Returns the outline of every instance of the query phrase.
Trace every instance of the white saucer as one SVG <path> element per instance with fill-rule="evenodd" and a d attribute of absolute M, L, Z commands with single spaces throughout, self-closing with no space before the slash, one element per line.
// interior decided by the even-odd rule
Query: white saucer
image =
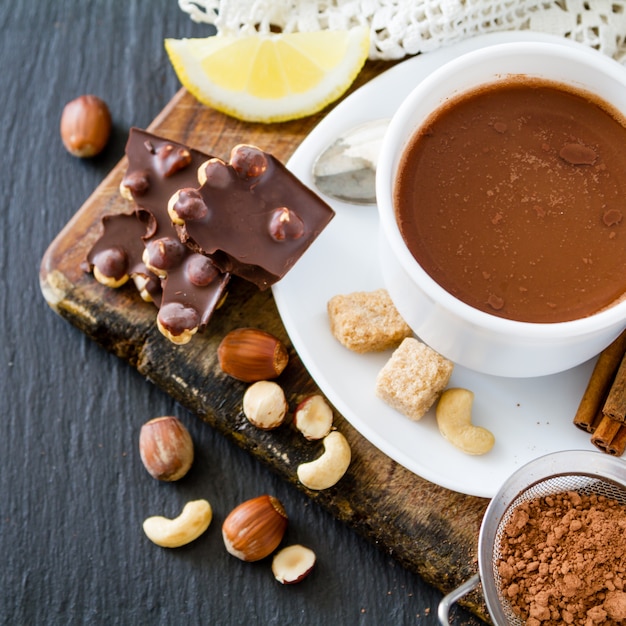
<path fill-rule="evenodd" d="M 327 199 L 337 215 L 318 239 L 282 280 L 272 288 L 285 327 L 305 366 L 326 396 L 357 431 L 383 452 L 412 472 L 443 487 L 470 495 L 492 498 L 505 480 L 520 466 L 544 454 L 570 449 L 593 449 L 589 435 L 573 426 L 572 420 L 592 370 L 592 361 L 561 374 L 531 379 L 508 379 L 483 375 L 456 366 L 449 386 L 467 387 L 475 393 L 474 422 L 492 430 L 497 443 L 487 455 L 476 457 L 461 453 L 440 436 L 432 410 L 418 422 L 412 422 L 375 397 L 375 379 L 391 353 L 360 355 L 346 349 L 331 335 L 326 310 L 327 301 L 334 295 L 373 290 L 384 286 L 377 255 L 378 221 L 376 208 L 353 205 Z M 391 115 L 416 84 L 441 64 L 471 50 L 510 41 L 554 41 L 569 45 L 578 45 L 562 38 L 521 31 L 485 35 L 407 60 L 375 78 L 343 101 L 312 131 L 290 159 L 288 166 L 306 185 L 313 186 L 310 172 L 316 156 L 339 134 L 362 122 Z"/>

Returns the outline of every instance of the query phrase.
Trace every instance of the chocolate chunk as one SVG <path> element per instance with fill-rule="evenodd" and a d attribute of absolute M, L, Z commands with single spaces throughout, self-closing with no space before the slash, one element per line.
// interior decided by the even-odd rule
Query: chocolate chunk
<path fill-rule="evenodd" d="M 130 277 L 136 275 L 144 275 L 148 277 L 151 273 L 143 262 L 142 257 L 144 246 L 142 238 L 150 229 L 151 216 L 142 212 L 134 212 L 129 214 L 121 214 L 105 216 L 102 220 L 103 232 L 89 252 L 84 267 L 85 271 L 92 271 L 95 267 L 102 276 L 119 281 L 124 277 Z"/>
<path fill-rule="evenodd" d="M 147 264 L 160 274 L 162 290 L 161 307 L 158 320 L 159 326 L 175 337 L 179 336 L 183 325 L 187 331 L 204 328 L 223 296 L 230 278 L 229 274 L 221 272 L 210 259 L 199 259 L 198 254 L 182 244 L 168 212 L 168 205 L 171 197 L 176 195 L 185 208 L 185 213 L 202 215 L 202 198 L 194 189 L 199 186 L 198 171 L 211 157 L 203 153 L 138 129 L 132 128 L 126 148 L 129 164 L 127 176 L 135 172 L 145 173 L 150 181 L 149 188 L 143 193 L 134 197 L 136 204 L 153 217 L 152 228 L 144 238 Z"/>
<path fill-rule="evenodd" d="M 213 313 L 223 298 L 230 278 L 230 274 L 220 272 L 209 258 L 197 253 L 189 252 L 180 264 L 168 271 L 167 276 L 162 282 L 164 303 L 177 303 L 189 309 L 194 309 L 198 314 L 196 326 L 201 331 L 206 327 Z"/>
<path fill-rule="evenodd" d="M 332 209 L 296 178 L 274 157 L 253 146 L 241 145 L 233 149 L 229 163 L 133 127 L 125 149 L 129 164 L 122 186 L 138 206 L 134 214 L 125 218 L 135 220 L 134 228 L 126 228 L 115 219 L 116 233 L 107 239 L 107 255 L 101 262 L 113 272 L 119 273 L 127 265 L 129 274 L 144 277 L 137 282 L 140 293 L 150 289 L 159 276 L 161 289 L 157 321 L 160 331 L 176 343 L 186 343 L 195 332 L 204 328 L 223 298 L 232 272 L 264 289 L 283 276 L 311 244 L 334 216 Z M 90 254 L 97 254 L 100 249 L 96 245 Z M 137 222 L 144 226 L 140 231 L 136 226 Z"/>
<path fill-rule="evenodd" d="M 160 228 L 164 228 L 171 223 L 167 211 L 167 202 L 174 193 L 183 188 L 195 188 L 199 186 L 197 173 L 200 166 L 211 157 L 203 153 L 136 128 L 131 128 L 126 146 L 126 154 L 128 158 L 128 167 L 124 180 L 133 180 L 136 176 L 148 180 L 148 187 L 139 194 L 129 187 L 136 203 L 142 208 L 153 214 Z"/>
<path fill-rule="evenodd" d="M 229 164 L 212 159 L 206 181 L 198 190 L 207 208 L 206 215 L 201 219 L 185 220 L 180 232 L 181 236 L 193 248 L 211 257 L 221 271 L 232 273 L 254 283 L 261 289 L 265 289 L 284 276 L 328 224 L 334 215 L 333 210 L 294 176 L 273 156 L 253 146 L 240 145 L 233 149 Z"/>

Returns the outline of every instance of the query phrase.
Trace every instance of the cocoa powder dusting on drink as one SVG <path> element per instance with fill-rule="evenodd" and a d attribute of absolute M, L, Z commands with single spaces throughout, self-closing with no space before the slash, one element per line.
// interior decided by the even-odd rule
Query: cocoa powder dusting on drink
<path fill-rule="evenodd" d="M 568 492 L 529 500 L 517 507 L 504 527 L 500 548 L 500 556 L 496 563 L 501 579 L 501 595 L 528 626 L 579 625 L 584 626 L 626 624 L 626 505 L 602 496 Z"/>

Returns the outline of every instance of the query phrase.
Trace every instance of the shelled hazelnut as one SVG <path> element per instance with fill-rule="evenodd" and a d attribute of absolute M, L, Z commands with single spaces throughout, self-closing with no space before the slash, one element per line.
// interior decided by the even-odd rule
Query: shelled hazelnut
<path fill-rule="evenodd" d="M 316 556 L 313 550 L 305 546 L 298 544 L 293 544 L 282 549 L 274 555 L 272 563 L 272 571 L 276 579 L 282 584 L 294 584 L 301 581 L 310 574 L 316 562 Z"/>
<path fill-rule="evenodd" d="M 250 386 L 246 391 L 243 397 L 243 411 L 248 421 L 258 428 L 265 430 L 270 430 L 278 427 L 284 422 L 288 409 L 288 404 L 283 389 L 276 383 L 272 381 L 258 381 Z"/>
<path fill-rule="evenodd" d="M 299 403 L 295 411 L 293 421 L 294 425 L 303 435 L 307 440 L 317 440 L 322 439 L 328 435 L 331 430 L 333 422 L 333 411 L 324 398 L 320 394 L 315 394 L 306 398 Z"/>

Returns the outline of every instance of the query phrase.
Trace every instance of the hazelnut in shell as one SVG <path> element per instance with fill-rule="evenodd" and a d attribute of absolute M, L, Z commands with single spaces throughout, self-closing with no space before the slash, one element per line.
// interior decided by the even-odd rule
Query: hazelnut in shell
<path fill-rule="evenodd" d="M 255 498 L 245 501 L 232 510 L 223 522 L 222 533 L 225 546 L 230 554 L 244 561 L 250 562 L 260 560 L 270 555 L 278 547 L 286 531 L 288 519 L 282 503 L 272 495 L 262 495 Z"/>
<path fill-rule="evenodd" d="M 109 109 L 105 102 L 96 96 L 88 94 L 80 96 L 66 104 L 61 115 L 60 126 L 61 139 L 68 152 L 74 156 L 81 158 L 93 157 L 101 152 L 108 142 L 112 127 L 112 121 Z"/>
<path fill-rule="evenodd" d="M 191 467 L 194 457 L 194 448 L 192 439 L 186 427 L 174 416 L 163 416 L 152 419 L 143 425 L 140 432 L 139 443 L 140 457 L 146 469 L 154 479 L 169 482 L 176 481 L 185 476 Z"/>
<path fill-rule="evenodd" d="M 236 379 L 246 382 L 255 382 L 261 380 L 270 380 L 279 376 L 285 368 L 289 359 L 287 349 L 279 339 L 270 333 L 256 328 L 239 328 L 229 332 L 222 340 L 218 348 L 218 359 L 222 371 Z"/>

